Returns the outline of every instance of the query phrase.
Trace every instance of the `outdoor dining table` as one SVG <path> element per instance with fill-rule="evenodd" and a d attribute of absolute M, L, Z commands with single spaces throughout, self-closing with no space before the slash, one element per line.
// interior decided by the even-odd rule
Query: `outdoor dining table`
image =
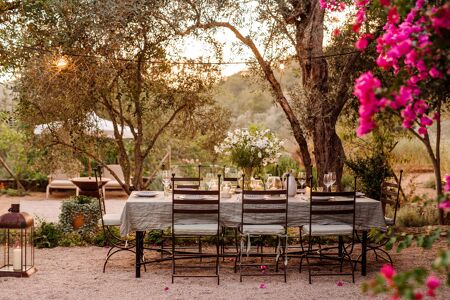
<path fill-rule="evenodd" d="M 157 192 L 154 197 L 138 196 L 140 192 L 132 192 L 127 200 L 121 215 L 121 223 L 120 232 L 123 237 L 134 232 L 136 233 L 136 277 L 140 277 L 141 263 L 143 251 L 143 237 L 145 231 L 156 230 L 163 230 L 171 227 L 172 217 L 172 201 L 171 196 L 164 196 L 164 192 Z M 365 197 L 357 197 L 356 201 L 355 224 L 356 230 L 362 231 L 361 275 L 366 276 L 367 232 L 372 228 L 382 228 L 386 226 L 382 209 L 381 202 L 376 200 Z M 235 194 L 230 198 L 221 198 L 220 209 L 221 214 L 220 219 L 222 226 L 233 228 L 239 227 L 241 220 L 241 194 Z M 304 195 L 298 194 L 294 197 L 289 197 L 288 208 L 288 227 L 297 227 L 309 224 L 309 203 L 307 199 Z M 337 220 L 332 220 L 328 218 L 322 218 L 313 222 L 321 224 L 335 224 Z M 189 224 L 201 223 L 201 220 L 188 220 Z"/>

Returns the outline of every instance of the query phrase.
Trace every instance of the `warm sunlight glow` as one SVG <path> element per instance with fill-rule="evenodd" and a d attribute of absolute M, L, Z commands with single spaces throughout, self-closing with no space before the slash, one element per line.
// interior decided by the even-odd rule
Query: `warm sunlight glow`
<path fill-rule="evenodd" d="M 68 64 L 69 63 L 67 58 L 65 56 L 61 56 L 60 58 L 55 61 L 55 66 L 59 69 L 61 70 L 67 68 Z"/>

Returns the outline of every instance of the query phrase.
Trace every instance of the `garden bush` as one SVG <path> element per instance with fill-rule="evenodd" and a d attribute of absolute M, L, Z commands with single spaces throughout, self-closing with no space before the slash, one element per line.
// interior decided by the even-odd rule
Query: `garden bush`
<path fill-rule="evenodd" d="M 61 213 L 59 217 L 59 221 L 64 232 L 70 232 L 75 231 L 79 232 L 83 236 L 90 236 L 96 231 L 98 227 L 98 223 L 100 216 L 100 210 L 97 198 L 95 198 L 84 196 L 77 196 L 73 197 L 68 201 L 63 202 L 61 210 Z M 81 218 L 82 222 L 81 227 L 77 228 L 76 224 L 74 223 L 76 218 Z"/>

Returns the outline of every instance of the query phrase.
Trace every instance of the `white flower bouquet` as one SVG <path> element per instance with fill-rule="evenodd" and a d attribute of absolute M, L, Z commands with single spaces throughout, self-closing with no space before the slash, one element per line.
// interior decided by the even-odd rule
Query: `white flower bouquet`
<path fill-rule="evenodd" d="M 283 145 L 283 141 L 277 138 L 274 133 L 267 129 L 250 128 L 250 129 L 245 128 L 243 129 L 237 129 L 232 132 L 228 132 L 227 136 L 221 144 L 214 148 L 217 153 L 229 156 L 232 163 L 243 169 L 250 169 L 276 162 L 280 156 Z"/>

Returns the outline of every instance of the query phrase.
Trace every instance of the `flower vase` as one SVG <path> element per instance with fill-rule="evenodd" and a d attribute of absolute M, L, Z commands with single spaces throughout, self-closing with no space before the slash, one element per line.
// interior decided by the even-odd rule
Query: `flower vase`
<path fill-rule="evenodd" d="M 251 182 L 253 175 L 253 168 L 251 167 L 246 167 L 242 169 L 242 171 L 244 175 L 244 187 L 242 187 L 246 190 L 251 190 Z"/>

